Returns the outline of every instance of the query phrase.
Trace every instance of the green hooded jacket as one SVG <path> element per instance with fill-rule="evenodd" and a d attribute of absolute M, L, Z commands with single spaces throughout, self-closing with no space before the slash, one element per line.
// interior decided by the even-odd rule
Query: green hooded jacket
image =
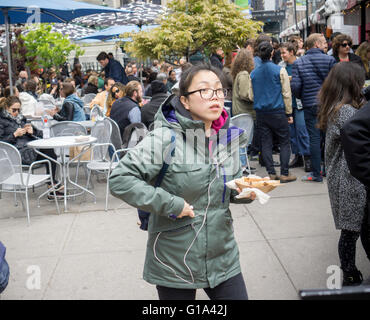
<path fill-rule="evenodd" d="M 192 120 L 190 113 L 186 110 L 176 96 L 170 96 L 161 106 L 155 117 L 155 128 L 132 150 L 125 155 L 110 176 L 109 183 L 111 193 L 132 206 L 151 213 L 149 221 L 147 246 L 143 277 L 148 283 L 174 288 L 213 288 L 241 272 L 238 247 L 234 238 L 233 221 L 229 207 L 230 202 L 239 203 L 251 203 L 249 199 L 233 199 L 238 193 L 226 187 L 225 183 L 242 176 L 238 152 L 241 145 L 245 144 L 247 140 L 246 134 L 239 128 L 229 126 L 229 118 L 225 109 L 214 127 L 217 133 L 205 139 L 203 122 Z M 166 157 L 171 151 L 171 134 L 176 133 L 175 151 L 160 187 L 154 188 L 155 181 Z M 176 218 L 183 210 L 184 200 L 192 206 L 196 217 Z"/>

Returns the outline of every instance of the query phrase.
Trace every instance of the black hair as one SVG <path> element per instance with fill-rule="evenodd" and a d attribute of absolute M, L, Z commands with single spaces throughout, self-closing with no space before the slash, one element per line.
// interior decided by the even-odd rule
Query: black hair
<path fill-rule="evenodd" d="M 214 73 L 219 78 L 222 83 L 224 83 L 224 79 L 223 77 L 220 69 L 214 67 L 208 63 L 200 63 L 202 64 L 197 64 L 192 66 L 184 71 L 181 76 L 181 79 L 179 85 L 179 95 L 182 96 L 186 96 L 193 79 L 200 71 L 209 71 Z"/>
<path fill-rule="evenodd" d="M 107 53 L 106 52 L 102 52 L 97 56 L 96 60 L 97 58 L 97 61 L 106 60 L 104 59 L 109 59 L 109 57 Z"/>
<path fill-rule="evenodd" d="M 108 85 L 108 81 L 111 80 L 115 80 L 113 78 L 109 77 L 107 78 L 105 78 L 104 83 L 105 86 Z"/>
<path fill-rule="evenodd" d="M 268 61 L 271 59 L 271 55 L 273 51 L 273 48 L 270 42 L 264 41 L 258 47 L 258 49 L 259 55 L 262 61 Z"/>

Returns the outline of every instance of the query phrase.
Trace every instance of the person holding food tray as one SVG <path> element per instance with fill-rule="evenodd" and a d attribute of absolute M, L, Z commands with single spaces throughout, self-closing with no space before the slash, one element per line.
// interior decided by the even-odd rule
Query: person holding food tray
<path fill-rule="evenodd" d="M 157 286 L 159 299 L 195 299 L 196 289 L 204 289 L 210 299 L 227 299 L 244 300 L 248 298 L 239 260 L 239 251 L 234 237 L 232 216 L 229 208 L 230 202 L 239 203 L 249 203 L 255 199 L 255 193 L 251 193 L 247 198 L 235 199 L 241 189 L 233 190 L 226 187 L 226 183 L 242 176 L 238 152 L 241 145 L 245 144 L 248 138 L 243 130 L 230 126 L 230 119 L 224 107 L 225 91 L 222 86 L 220 71 L 211 66 L 201 64 L 192 66 L 181 75 L 179 96 L 171 95 L 160 107 L 155 117 L 155 128 L 135 148 L 127 153 L 112 172 L 109 181 L 111 193 L 134 207 L 150 213 L 146 256 L 143 276 L 146 281 Z M 155 188 L 154 184 L 165 162 L 169 165 L 159 187 Z"/>

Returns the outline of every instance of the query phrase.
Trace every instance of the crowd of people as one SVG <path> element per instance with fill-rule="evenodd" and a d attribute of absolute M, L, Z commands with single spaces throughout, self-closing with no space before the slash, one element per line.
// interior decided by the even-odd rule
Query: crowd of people
<path fill-rule="evenodd" d="M 25 123 L 23 115 L 37 115 L 37 102 L 44 93 L 51 99 L 62 99 L 61 107 L 46 111 L 56 121 L 82 121 L 88 118 L 82 96 L 89 94 L 95 95 L 88 107 L 99 106 L 103 114 L 116 122 L 123 138 L 128 126 L 140 123 L 153 132 L 142 140 L 144 154 L 136 149 L 123 158 L 111 175 L 110 188 L 113 195 L 142 210 L 153 213 L 149 228 L 148 248 L 143 278 L 156 285 L 160 299 L 177 298 L 194 299 L 196 288 L 205 288 L 211 298 L 247 299 L 247 294 L 240 268 L 238 255 L 232 228 L 225 229 L 219 226 L 232 223 L 229 208 L 230 202 L 249 203 L 257 197 L 254 193 L 242 200 L 235 198 L 240 190 L 232 191 L 225 187 L 226 180 L 250 174 L 255 168 L 248 167 L 245 158 L 227 159 L 222 165 L 199 167 L 191 164 L 175 165 L 162 179 L 161 189 L 153 187 L 153 182 L 162 171 L 161 166 L 147 163 L 153 144 L 164 149 L 176 140 L 172 130 L 201 129 L 205 131 L 208 153 L 212 155 L 220 141 L 217 137 L 221 129 L 229 132 L 231 116 L 249 114 L 253 121 L 253 139 L 248 147 L 248 158 L 257 160 L 265 168 L 269 178 L 284 183 L 293 182 L 298 178 L 290 172 L 291 168 L 302 167 L 304 173 L 300 180 L 310 183 L 319 183 L 327 176 L 329 196 L 336 228 L 341 230 L 338 249 L 343 276 L 343 285 L 354 285 L 362 283 L 362 275 L 355 265 L 356 242 L 359 237 L 370 260 L 370 226 L 368 210 L 369 158 L 360 158 L 353 150 L 368 148 L 352 127 L 365 126 L 369 137 L 369 127 L 360 116 L 351 123 L 365 108 L 364 81 L 370 78 L 370 43 L 364 42 L 355 50 L 350 36 L 336 33 L 329 41 L 321 34 L 313 33 L 304 41 L 295 35 L 283 43 L 263 33 L 255 39 L 248 39 L 243 48 L 237 47 L 226 55 L 220 47 L 212 53 L 208 62 L 182 58 L 176 66 L 154 60 L 151 66 L 144 68 L 133 61 L 124 66 L 109 54 L 102 52 L 96 57 L 102 68 L 100 73 L 90 70 L 83 74 L 80 63 L 75 64 L 70 76 L 52 68 L 46 77 L 29 76 L 25 70 L 20 72 L 12 95 L 9 87 L 4 88 L 0 102 L 0 140 L 28 149 L 25 143 L 40 133 L 36 129 Z M 176 143 L 176 152 L 181 153 L 195 146 L 182 137 L 183 143 Z M 155 120 L 168 130 L 168 135 L 161 135 L 152 128 Z M 249 140 L 241 130 L 237 136 L 241 147 Z M 230 177 L 226 175 L 225 169 L 236 166 L 241 168 Z M 207 238 L 207 248 L 194 240 Z M 225 101 L 231 102 L 230 112 L 224 109 Z M 272 158 L 275 153 L 279 154 L 280 164 Z M 164 261 L 165 256 L 171 256 L 172 261 Z M 226 240 L 220 245 L 219 238 Z M 280 166 L 279 174 L 274 169 Z M 207 192 L 203 187 L 207 181 Z"/>

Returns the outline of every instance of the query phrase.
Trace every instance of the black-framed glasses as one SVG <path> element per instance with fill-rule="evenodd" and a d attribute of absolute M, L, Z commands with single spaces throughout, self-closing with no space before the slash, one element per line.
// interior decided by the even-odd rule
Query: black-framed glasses
<path fill-rule="evenodd" d="M 351 47 L 352 45 L 352 43 L 344 43 L 340 44 L 342 47 L 346 48 L 347 46 Z"/>
<path fill-rule="evenodd" d="M 198 92 L 200 93 L 201 98 L 207 100 L 212 99 L 215 93 L 216 93 L 216 96 L 220 99 L 225 99 L 226 95 L 227 97 L 228 90 L 223 88 L 215 89 L 207 88 L 203 88 L 205 89 L 200 89 L 189 92 L 186 93 L 185 96 Z"/>

